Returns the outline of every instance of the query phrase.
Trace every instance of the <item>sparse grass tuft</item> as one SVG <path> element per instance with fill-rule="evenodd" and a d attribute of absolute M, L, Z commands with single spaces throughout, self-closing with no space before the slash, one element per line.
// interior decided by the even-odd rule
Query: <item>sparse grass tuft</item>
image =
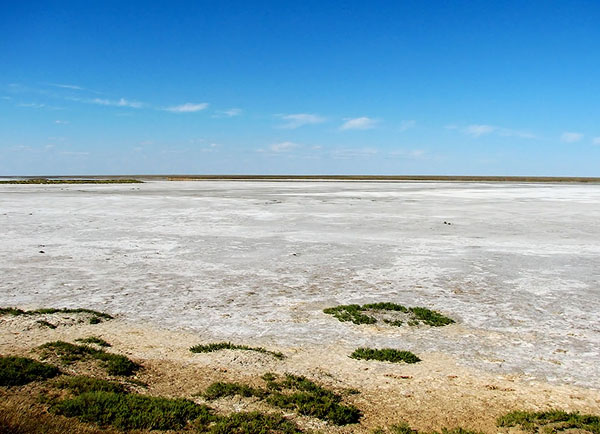
<path fill-rule="evenodd" d="M 125 387 L 119 383 L 85 376 L 74 376 L 72 377 L 68 377 L 58 380 L 55 384 L 56 387 L 63 389 L 67 389 L 77 395 L 89 392 L 96 392 L 100 391 L 104 392 L 125 393 L 126 391 Z"/>
<path fill-rule="evenodd" d="M 370 360 L 387 361 L 395 363 L 406 362 L 404 363 L 412 364 L 421 361 L 421 359 L 410 351 L 404 351 L 388 348 L 383 349 L 361 348 L 357 348 L 349 357 L 356 359 Z"/>
<path fill-rule="evenodd" d="M 60 373 L 57 367 L 36 361 L 32 359 L 22 357 L 6 356 L 0 356 L 0 386 L 15 386 L 27 384 L 34 381 L 40 381 L 54 377 Z"/>
<path fill-rule="evenodd" d="M 103 319 L 110 320 L 114 317 L 105 313 L 83 308 L 44 308 L 28 311 L 12 307 L 8 307 L 6 308 L 0 308 L 0 316 L 7 315 L 19 316 L 24 315 L 28 316 L 35 315 L 54 314 L 58 313 L 69 314 L 76 314 L 81 313 L 94 315 L 100 323 Z"/>
<path fill-rule="evenodd" d="M 214 343 L 202 345 L 197 345 L 190 348 L 190 351 L 194 353 L 204 353 L 217 351 L 226 349 L 231 350 L 236 350 L 253 351 L 266 354 L 269 354 L 276 358 L 281 359 L 285 357 L 283 353 L 270 351 L 264 348 L 260 347 L 252 347 L 244 345 L 239 345 L 233 344 L 229 342 L 222 342 L 220 343 Z"/>
<path fill-rule="evenodd" d="M 341 403 L 341 396 L 318 385 L 305 377 L 287 374 L 284 379 L 277 381 L 275 375 L 269 373 L 262 377 L 267 383 L 267 389 L 259 389 L 237 383 L 213 383 L 206 391 L 204 395 L 207 399 L 214 399 L 226 396 L 238 395 L 248 397 L 252 396 L 265 400 L 268 404 L 285 409 L 294 410 L 300 414 L 326 420 L 336 425 L 344 425 L 358 422 L 362 415 L 359 409 L 351 405 L 345 405 Z"/>
<path fill-rule="evenodd" d="M 92 422 L 101 426 L 110 425 L 122 430 L 141 429 L 175 430 L 184 428 L 190 421 L 198 419 L 205 422 L 216 420 L 210 408 L 185 399 L 170 399 L 159 397 L 153 397 L 136 394 L 128 394 L 100 391 L 85 392 L 73 398 L 69 398 L 59 402 L 50 407 L 51 412 L 69 417 L 75 417 L 84 422 Z"/>
<path fill-rule="evenodd" d="M 89 336 L 91 337 L 75 339 L 75 341 L 80 342 L 86 344 L 93 344 L 97 345 L 101 347 L 111 347 L 111 346 L 108 342 L 101 338 L 93 336 Z"/>
<path fill-rule="evenodd" d="M 63 362 L 69 364 L 74 362 L 92 358 L 101 361 L 106 369 L 109 375 L 128 376 L 136 372 L 141 366 L 124 356 L 112 353 L 109 353 L 102 349 L 93 348 L 87 345 L 78 345 L 62 341 L 54 341 L 38 347 L 43 351 L 43 355 L 47 356 L 54 353 Z"/>
<path fill-rule="evenodd" d="M 600 434 L 600 416 L 582 414 L 575 412 L 567 412 L 559 410 L 549 410 L 551 411 L 539 412 L 514 411 L 498 418 L 497 425 L 501 427 L 514 427 L 518 426 L 525 430 L 535 432 L 550 432 L 554 433 L 565 430 L 575 429 L 596 434 Z"/>
<path fill-rule="evenodd" d="M 385 323 L 397 327 L 402 326 L 405 322 L 410 326 L 415 326 L 422 324 L 433 326 L 444 326 L 454 323 L 454 320 L 445 316 L 438 312 L 422 307 L 407 307 L 395 303 L 387 302 L 380 302 L 362 305 L 354 304 L 338 306 L 324 309 L 324 313 L 332 315 L 340 321 L 344 322 L 349 321 L 355 324 L 374 324 L 381 320 Z M 395 318 L 382 317 L 382 314 L 395 316 Z"/>
<path fill-rule="evenodd" d="M 466 430 L 462 428 L 455 428 L 451 429 L 443 428 L 440 432 L 436 431 L 425 433 L 420 432 L 417 430 L 413 429 L 405 422 L 398 423 L 400 424 L 393 425 L 386 430 L 379 428 L 374 430 L 372 434 L 383 434 L 387 433 L 392 434 L 481 434 L 474 431 Z"/>

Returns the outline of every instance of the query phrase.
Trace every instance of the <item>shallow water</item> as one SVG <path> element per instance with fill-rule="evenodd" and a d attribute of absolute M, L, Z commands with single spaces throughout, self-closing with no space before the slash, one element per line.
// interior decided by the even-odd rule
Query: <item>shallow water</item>
<path fill-rule="evenodd" d="M 401 347 L 422 354 L 440 351 L 460 357 L 461 363 L 491 370 L 514 372 L 552 381 L 600 387 L 600 244 L 600 185 L 554 184 L 400 182 L 242 182 L 238 181 L 156 182 L 134 185 L 1 185 L 0 193 L 0 305 L 86 307 L 124 315 L 128 319 L 149 321 L 162 327 L 191 329 L 208 338 L 287 346 L 337 342 L 352 348 L 358 345 Z M 322 308 L 338 304 L 384 301 L 435 308 L 458 320 L 458 325 L 441 328 L 379 328 L 342 323 L 322 313 Z"/>

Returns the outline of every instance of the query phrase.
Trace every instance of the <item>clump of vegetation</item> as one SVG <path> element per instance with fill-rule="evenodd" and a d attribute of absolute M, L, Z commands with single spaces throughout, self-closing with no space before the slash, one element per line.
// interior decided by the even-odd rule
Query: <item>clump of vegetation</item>
<path fill-rule="evenodd" d="M 405 322 L 412 327 L 421 324 L 432 326 L 443 326 L 455 323 L 452 319 L 447 317 L 436 311 L 421 307 L 409 307 L 389 302 L 381 302 L 362 305 L 354 304 L 338 306 L 324 309 L 324 313 L 332 315 L 340 321 L 344 322 L 349 321 L 355 324 L 376 324 L 380 319 L 385 323 L 394 326 L 401 326 Z M 387 315 L 394 315 L 393 319 L 382 317 L 382 314 Z"/>
<path fill-rule="evenodd" d="M 302 432 L 295 424 L 280 415 L 269 414 L 265 414 L 257 412 L 251 412 L 247 413 L 235 413 L 226 417 L 222 417 L 213 425 L 209 429 L 209 433 L 220 434 L 224 434 L 228 433 L 237 434 L 257 434 L 270 433 L 293 434 Z"/>
<path fill-rule="evenodd" d="M 434 431 L 427 433 L 421 433 L 417 430 L 413 429 L 406 423 L 402 422 L 402 423 L 389 427 L 386 431 L 380 428 L 374 430 L 372 434 L 383 434 L 387 433 L 392 434 L 481 434 L 474 431 L 466 430 L 462 428 L 455 428 L 451 429 L 443 428 L 440 432 Z"/>
<path fill-rule="evenodd" d="M 52 329 L 56 329 L 57 327 L 57 326 L 47 321 L 43 320 L 39 320 L 35 322 L 40 325 L 42 327 L 46 327 Z"/>
<path fill-rule="evenodd" d="M 0 181 L 0 184 L 121 184 L 142 183 L 144 182 L 139 180 L 133 179 L 57 179 L 38 178 L 34 179 L 6 180 Z"/>
<path fill-rule="evenodd" d="M 28 311 L 12 307 L 8 307 L 6 308 L 0 308 L 0 316 L 4 315 L 23 316 L 21 315 L 27 316 L 62 313 L 63 314 L 88 314 L 92 315 L 90 322 L 92 324 L 96 324 L 101 322 L 104 320 L 110 320 L 114 317 L 106 313 L 100 312 L 94 310 L 82 308 L 45 308 Z"/>
<path fill-rule="evenodd" d="M 122 430 L 144 429 L 174 430 L 184 428 L 190 421 L 195 420 L 206 423 L 218 419 L 212 413 L 210 408 L 185 399 L 170 399 L 159 397 L 153 397 L 136 394 L 129 394 L 101 391 L 93 391 L 83 393 L 56 403 L 49 408 L 51 412 L 69 417 L 75 417 L 84 422 L 91 422 L 102 426 L 111 425 Z"/>
<path fill-rule="evenodd" d="M 40 381 L 54 377 L 61 372 L 57 367 L 36 361 L 29 358 L 10 356 L 0 356 L 0 386 L 15 386 L 27 384 L 34 381 Z"/>
<path fill-rule="evenodd" d="M 497 425 L 501 427 L 513 427 L 518 426 L 525 430 L 535 432 L 555 432 L 574 429 L 596 434 L 600 434 L 600 416 L 588 415 L 582 414 L 575 412 L 567 412 L 559 410 L 551 410 L 542 412 L 513 411 L 497 419 Z"/>
<path fill-rule="evenodd" d="M 362 348 L 357 348 L 350 356 L 351 358 L 358 359 L 368 360 L 387 361 L 395 363 L 406 362 L 404 363 L 412 364 L 421 361 L 421 359 L 413 353 L 409 351 L 398 350 L 389 348 L 382 349 Z"/>
<path fill-rule="evenodd" d="M 91 337 L 75 339 L 75 341 L 80 342 L 86 344 L 93 344 L 97 345 L 101 347 L 111 347 L 111 346 L 108 342 L 101 338 L 93 336 L 89 336 Z"/>
<path fill-rule="evenodd" d="M 285 409 L 294 410 L 300 414 L 326 420 L 336 425 L 344 425 L 358 422 L 362 415 L 359 409 L 351 405 L 345 405 L 341 403 L 342 397 L 335 393 L 318 385 L 305 377 L 288 374 L 282 379 L 278 381 L 274 374 L 266 374 L 263 378 L 267 383 L 267 389 L 255 388 L 237 383 L 213 383 L 204 394 L 207 399 L 214 399 L 226 396 L 238 395 L 248 397 L 255 397 L 265 400 L 268 404 Z"/>
<path fill-rule="evenodd" d="M 102 349 L 93 348 L 87 345 L 78 345 L 62 341 L 56 341 L 47 343 L 39 347 L 43 351 L 43 355 L 47 357 L 51 354 L 56 355 L 62 362 L 67 364 L 88 359 L 95 359 L 101 361 L 109 375 L 128 376 L 134 374 L 141 366 L 124 356 L 112 353 L 109 353 Z"/>
<path fill-rule="evenodd" d="M 67 389 L 77 395 L 89 392 L 102 392 L 125 393 L 126 389 L 123 385 L 116 382 L 85 376 L 74 376 L 72 377 L 68 377 L 61 379 L 54 383 L 55 386 L 62 389 Z"/>
<path fill-rule="evenodd" d="M 244 345 L 239 345 L 233 344 L 229 342 L 222 342 L 220 343 L 214 343 L 203 345 L 197 345 L 190 348 L 190 351 L 194 353 L 204 353 L 217 351 L 226 349 L 231 350 L 236 350 L 253 351 L 257 352 L 271 355 L 276 358 L 281 359 L 285 357 L 282 352 L 275 352 L 267 350 L 261 347 L 252 347 Z"/>

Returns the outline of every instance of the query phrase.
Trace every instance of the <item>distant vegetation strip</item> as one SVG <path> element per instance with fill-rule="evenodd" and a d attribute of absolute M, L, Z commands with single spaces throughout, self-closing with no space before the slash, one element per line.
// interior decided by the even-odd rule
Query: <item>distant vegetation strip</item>
<path fill-rule="evenodd" d="M 380 320 L 389 325 L 399 327 L 405 323 L 410 326 L 416 326 L 423 324 L 434 327 L 446 326 L 455 322 L 454 320 L 436 311 L 421 307 L 408 307 L 398 304 L 390 302 L 381 302 L 362 305 L 354 304 L 337 306 L 324 309 L 323 312 L 327 314 L 332 315 L 340 321 L 344 322 L 349 321 L 355 324 L 375 324 Z"/>
<path fill-rule="evenodd" d="M 100 318 L 107 319 L 113 319 L 113 317 L 109 314 L 89 309 L 81 308 L 44 308 L 33 310 L 23 310 L 18 308 L 10 307 L 0 308 L 0 315 L 8 315 L 19 316 L 24 315 L 28 316 L 35 315 L 54 314 L 58 313 L 69 314 L 80 314 L 78 313 L 90 314 Z"/>
<path fill-rule="evenodd" d="M 143 183 L 143 181 L 135 179 L 52 179 L 41 178 L 37 179 L 26 179 L 4 180 L 0 180 L 0 184 L 120 184 Z"/>
<path fill-rule="evenodd" d="M 233 344 L 229 342 L 222 342 L 220 343 L 212 343 L 204 345 L 197 345 L 190 348 L 190 351 L 194 353 L 202 353 L 213 352 L 221 350 L 234 350 L 253 351 L 261 353 L 268 354 L 278 359 L 283 359 L 285 356 L 280 352 L 269 351 L 262 347 L 252 347 L 244 345 L 239 345 Z"/>

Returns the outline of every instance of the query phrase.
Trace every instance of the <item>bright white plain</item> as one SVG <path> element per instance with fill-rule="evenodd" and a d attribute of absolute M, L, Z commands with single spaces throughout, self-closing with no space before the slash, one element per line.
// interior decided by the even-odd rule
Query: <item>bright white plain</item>
<path fill-rule="evenodd" d="M 408 349 L 418 353 L 444 352 L 455 356 L 464 364 L 493 371 L 512 372 L 550 381 L 600 388 L 600 213 L 600 185 L 431 182 L 246 182 L 239 181 L 155 182 L 136 185 L 0 185 L 0 305 L 25 307 L 88 307 L 166 328 L 192 330 L 206 338 L 261 345 L 296 346 L 339 343 L 350 350 L 362 345 Z M 379 328 L 341 323 L 321 311 L 330 305 L 387 301 L 434 308 L 456 319 L 459 324 L 442 328 Z"/>

